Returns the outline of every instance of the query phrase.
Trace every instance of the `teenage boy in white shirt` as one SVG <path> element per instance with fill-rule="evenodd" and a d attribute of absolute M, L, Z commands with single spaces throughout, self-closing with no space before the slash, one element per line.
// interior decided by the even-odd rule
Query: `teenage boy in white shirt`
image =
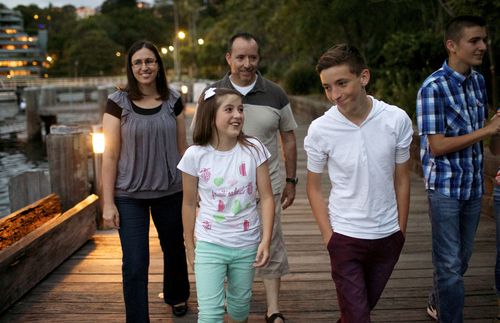
<path fill-rule="evenodd" d="M 330 255 L 332 275 L 336 288 L 341 315 L 339 322 L 370 322 L 370 312 L 375 306 L 397 262 L 404 243 L 409 207 L 410 192 L 409 149 L 413 134 L 411 121 L 405 111 L 367 95 L 365 88 L 370 79 L 370 73 L 362 56 L 355 47 L 343 44 L 332 47 L 321 56 L 316 67 L 327 97 L 334 105 L 321 117 L 313 121 L 303 144 L 307 154 L 307 193 L 313 214 L 317 222 Z M 321 175 L 326 164 L 332 186 L 327 207 L 321 189 Z"/>

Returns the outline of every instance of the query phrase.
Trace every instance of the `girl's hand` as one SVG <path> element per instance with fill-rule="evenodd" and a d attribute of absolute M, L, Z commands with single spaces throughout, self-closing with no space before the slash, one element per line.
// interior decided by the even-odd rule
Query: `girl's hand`
<path fill-rule="evenodd" d="M 193 273 L 194 271 L 195 255 L 194 248 L 190 247 L 192 248 L 187 247 L 189 248 L 186 248 L 186 255 L 188 263 L 189 268 Z"/>
<path fill-rule="evenodd" d="M 265 244 L 261 242 L 258 247 L 258 248 L 255 261 L 253 265 L 254 268 L 262 267 L 266 265 L 269 259 L 269 244 Z"/>
<path fill-rule="evenodd" d="M 117 208 L 115 204 L 114 203 L 110 203 L 108 204 L 104 204 L 103 209 L 103 227 L 106 228 L 115 229 L 119 229 L 120 225 L 119 213 Z"/>

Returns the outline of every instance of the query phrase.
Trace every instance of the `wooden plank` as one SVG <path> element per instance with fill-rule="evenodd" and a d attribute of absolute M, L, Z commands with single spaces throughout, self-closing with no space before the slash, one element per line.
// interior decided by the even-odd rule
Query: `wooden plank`
<path fill-rule="evenodd" d="M 95 219 L 98 196 L 91 195 L 60 216 L 51 220 L 27 235 L 17 243 L 0 252 L 0 291 L 0 313 L 33 287 L 42 279 L 59 265 L 90 238 L 95 233 Z"/>
<path fill-rule="evenodd" d="M 117 231 L 97 231 L 93 238 L 45 279 L 25 297 L 0 317 L 0 321 L 12 322 L 43 321 L 67 322 L 72 321 L 91 321 L 124 322 L 124 309 L 121 285 L 121 250 Z M 299 143 L 298 170 L 299 182 L 296 199 L 293 206 L 284 211 L 282 218 L 286 246 L 288 251 L 291 273 L 282 278 L 280 307 L 287 319 L 287 323 L 334 322 L 340 317 L 337 298 L 330 271 L 329 258 L 310 209 L 305 190 L 306 163 L 304 150 Z M 413 174 L 411 185 L 412 189 L 411 206 L 406 243 L 398 263 L 372 315 L 373 322 L 431 322 L 425 311 L 427 295 L 432 283 L 431 240 L 430 227 L 427 211 L 427 198 L 422 179 Z M 495 226 L 493 218 L 483 216 L 479 226 L 473 255 L 465 279 L 465 322 L 490 322 L 496 315 L 496 297 L 492 287 L 494 283 L 495 239 Z M 150 233 L 151 258 L 149 276 L 150 318 L 152 322 L 196 322 L 196 290 L 193 273 L 189 277 L 191 284 L 190 311 L 186 317 L 179 319 L 173 318 L 171 311 L 158 297 L 163 281 L 162 254 L 153 224 Z M 265 310 L 265 293 L 262 281 L 257 277 L 254 282 L 253 302 L 250 310 L 249 323 L 262 323 Z M 301 124 L 297 130 L 297 143 L 302 142 L 308 124 Z M 328 178 L 323 176 L 324 193 L 329 189 Z"/>

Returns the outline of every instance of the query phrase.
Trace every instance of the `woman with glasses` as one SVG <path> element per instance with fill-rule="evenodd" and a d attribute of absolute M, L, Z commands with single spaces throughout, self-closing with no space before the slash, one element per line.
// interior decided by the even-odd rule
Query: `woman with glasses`
<path fill-rule="evenodd" d="M 164 258 L 163 292 L 165 303 L 171 305 L 174 316 L 182 316 L 186 314 L 189 295 L 189 284 L 184 244 L 181 209 L 182 205 L 182 191 L 181 174 L 176 167 L 187 146 L 186 142 L 184 108 L 179 93 L 168 86 L 163 64 L 157 48 L 149 41 L 138 41 L 131 46 L 128 53 L 126 65 L 127 73 L 127 85 L 109 96 L 106 111 L 103 118 L 103 127 L 106 140 L 106 149 L 103 156 L 103 218 L 105 226 L 118 229 L 123 254 L 122 265 L 123 289 L 127 322 L 149 322 L 148 298 L 149 237 L 150 214 L 157 230 Z"/>

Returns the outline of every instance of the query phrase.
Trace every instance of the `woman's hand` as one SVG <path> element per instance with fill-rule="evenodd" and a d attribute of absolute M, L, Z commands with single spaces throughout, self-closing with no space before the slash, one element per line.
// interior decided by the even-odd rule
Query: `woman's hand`
<path fill-rule="evenodd" d="M 119 213 L 117 208 L 115 204 L 114 203 L 110 203 L 108 204 L 104 204 L 103 209 L 103 224 L 104 228 L 115 229 L 119 229 L 120 225 Z"/>

